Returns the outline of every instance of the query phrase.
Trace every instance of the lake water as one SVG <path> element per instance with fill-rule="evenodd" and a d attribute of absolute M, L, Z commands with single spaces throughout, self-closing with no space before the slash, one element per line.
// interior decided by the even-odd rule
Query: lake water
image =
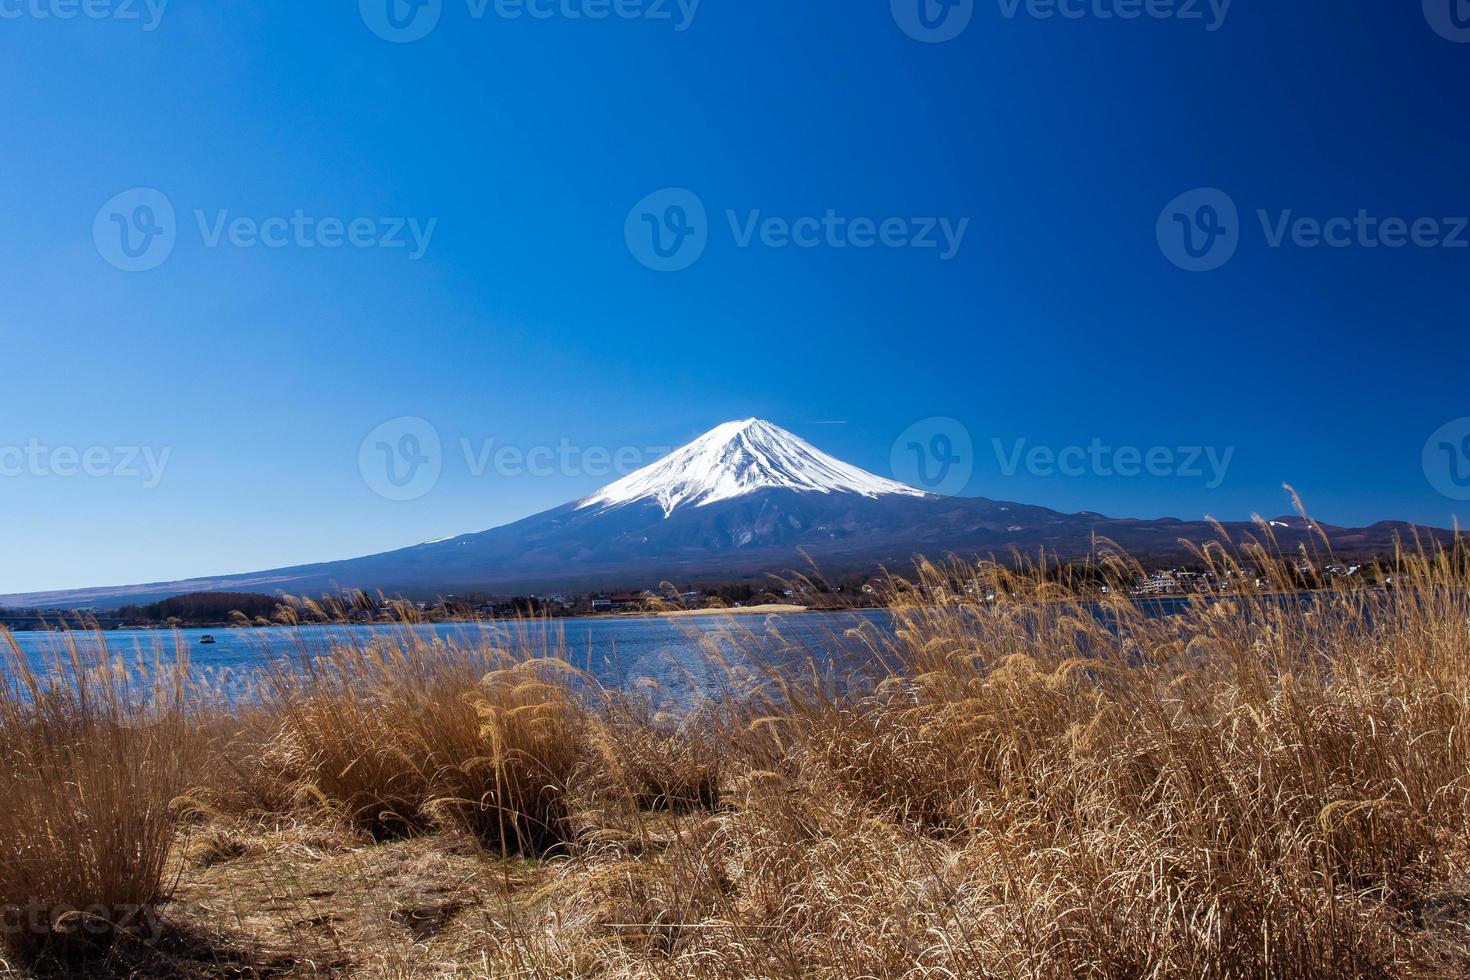
<path fill-rule="evenodd" d="M 848 637 L 854 629 L 878 636 L 887 633 L 891 620 L 885 611 L 869 610 L 852 612 L 722 616 L 573 618 L 517 623 L 449 623 L 406 626 L 337 625 L 243 629 L 123 630 L 70 634 L 91 661 L 105 651 L 110 657 L 151 662 L 160 652 L 167 663 L 186 651 L 195 674 L 206 676 L 233 696 L 246 696 L 270 661 L 295 659 L 299 651 L 325 654 L 336 644 L 399 636 L 410 630 L 425 639 L 437 637 L 462 646 L 513 639 L 540 651 L 560 651 L 571 664 L 587 670 L 609 687 L 626 687 L 645 678 L 654 679 L 667 696 L 680 701 L 718 686 L 706 655 L 710 642 L 725 655 L 754 648 L 773 657 L 807 659 L 807 654 L 829 663 L 862 646 Z M 58 633 L 34 631 L 13 634 L 25 658 L 38 668 L 57 652 L 63 638 Z M 215 637 L 215 644 L 199 643 L 206 633 Z"/>
<path fill-rule="evenodd" d="M 70 634 L 90 662 L 103 653 L 130 662 L 172 661 L 181 650 L 188 655 L 193 673 L 232 699 L 249 698 L 272 660 L 293 663 L 302 655 L 326 654 L 337 644 L 396 638 L 410 631 L 425 640 L 437 638 L 462 647 L 486 644 L 562 657 L 609 687 L 625 689 L 645 679 L 654 680 L 667 699 L 684 704 L 702 694 L 717 694 L 726 675 L 709 663 L 710 648 L 733 663 L 748 659 L 791 666 L 813 662 L 837 680 L 876 665 L 874 645 L 892 636 L 892 616 L 885 610 L 867 610 L 837 613 L 755 614 L 670 617 L 597 617 L 518 622 L 452 623 L 401 626 L 338 625 L 241 629 L 125 630 Z M 59 650 L 63 634 L 33 631 L 12 634 L 24 657 L 38 668 Z M 1149 618 L 1172 616 L 1187 607 L 1189 599 L 1162 598 L 1141 601 L 1138 608 Z M 1272 597 L 1269 602 L 1306 602 L 1307 596 Z M 1093 612 L 1106 622 L 1112 617 L 1096 606 Z M 199 643 L 206 633 L 217 639 L 213 645 Z M 0 680 L 8 670 L 7 661 L 0 657 Z"/>

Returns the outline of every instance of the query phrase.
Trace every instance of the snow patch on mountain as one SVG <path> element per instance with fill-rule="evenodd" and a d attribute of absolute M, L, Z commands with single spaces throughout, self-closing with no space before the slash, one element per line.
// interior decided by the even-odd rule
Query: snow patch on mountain
<path fill-rule="evenodd" d="M 878 476 L 834 458 L 791 433 L 765 421 L 754 418 L 722 424 L 663 459 L 605 487 L 577 504 L 578 509 L 600 506 L 605 509 L 639 501 L 657 501 L 666 517 L 682 506 L 704 506 L 768 488 L 828 494 L 847 493 L 872 498 L 888 495 L 926 497 L 926 492 Z"/>

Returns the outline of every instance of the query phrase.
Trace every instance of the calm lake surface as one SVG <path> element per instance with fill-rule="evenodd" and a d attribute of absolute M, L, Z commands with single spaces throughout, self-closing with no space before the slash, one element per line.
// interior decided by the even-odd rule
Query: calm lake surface
<path fill-rule="evenodd" d="M 706 660 L 709 642 L 727 656 L 754 648 L 774 656 L 807 660 L 807 652 L 820 661 L 862 657 L 862 645 L 849 637 L 853 629 L 878 637 L 891 630 L 891 618 L 881 609 L 849 612 L 721 616 L 571 618 L 537 622 L 451 623 L 404 626 L 335 625 L 246 629 L 120 630 L 70 634 L 90 662 L 106 653 L 110 658 L 151 663 L 157 655 L 171 663 L 181 651 L 189 657 L 193 673 L 222 687 L 232 697 L 246 697 L 272 660 L 293 661 L 302 650 L 312 655 L 328 653 L 334 644 L 400 637 L 408 632 L 465 646 L 486 642 L 529 644 L 532 649 L 562 656 L 609 686 L 626 687 L 648 678 L 656 681 L 665 694 L 677 700 L 714 691 L 718 683 Z M 31 630 L 13 635 L 31 665 L 41 667 L 62 648 L 63 635 Z M 199 643 L 206 633 L 215 637 L 215 644 Z"/>
<path fill-rule="evenodd" d="M 193 676 L 232 699 L 249 699 L 274 661 L 291 665 L 301 658 L 328 654 L 334 645 L 400 638 L 411 632 L 422 640 L 439 639 L 465 648 L 485 644 L 517 650 L 532 650 L 536 656 L 559 656 L 613 688 L 628 688 L 651 679 L 668 701 L 686 703 L 703 695 L 719 695 L 725 675 L 708 662 L 712 651 L 734 664 L 755 660 L 809 669 L 811 662 L 835 680 L 882 668 L 873 647 L 893 635 L 893 618 L 886 610 L 657 617 L 596 617 L 524 622 L 450 623 L 415 625 L 346 625 L 252 628 L 113 630 L 69 633 L 29 631 L 12 634 L 24 657 L 39 670 L 63 650 L 68 638 L 77 643 L 88 664 L 106 657 L 141 666 L 188 656 Z M 1188 606 L 1187 598 L 1159 598 L 1140 602 L 1137 607 L 1149 618 L 1172 616 Z M 1307 596 L 1285 596 L 1270 600 L 1291 603 L 1305 600 Z M 0 682 L 9 674 L 8 661 L 0 658 Z M 207 633 L 217 640 L 212 645 L 199 642 Z M 1099 606 L 1093 614 L 1109 619 Z"/>

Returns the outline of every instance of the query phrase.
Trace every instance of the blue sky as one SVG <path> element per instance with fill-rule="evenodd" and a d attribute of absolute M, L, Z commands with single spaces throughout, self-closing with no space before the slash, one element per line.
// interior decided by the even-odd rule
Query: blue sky
<path fill-rule="evenodd" d="M 384 0 L 168 2 L 93 0 L 92 18 L 64 0 L 0 1 L 1 152 L 0 245 L 0 592 L 167 579 L 363 554 L 507 522 L 583 494 L 610 480 L 597 450 L 653 453 L 733 417 L 764 416 L 848 460 L 888 476 L 901 432 L 968 434 L 966 493 L 1123 515 L 1239 518 L 1288 510 L 1281 483 L 1295 484 L 1319 519 L 1348 525 L 1392 517 L 1444 525 L 1466 510 L 1454 467 L 1470 468 L 1465 377 L 1470 249 L 1444 246 L 1470 208 L 1463 92 L 1470 45 L 1437 4 L 1237 3 L 1154 3 L 1154 16 L 1121 19 L 1116 0 L 1070 0 L 1065 18 L 1044 4 L 976 0 L 958 37 L 929 44 L 908 2 L 666 3 L 600 0 L 513 1 L 439 0 L 438 20 L 422 39 L 391 44 Z M 378 440 L 402 449 L 403 422 L 362 446 L 376 426 L 400 418 L 424 419 L 440 441 L 436 478 L 403 501 L 369 471 Z M 1322 246 L 1292 221 L 1356 217 L 1425 220 L 1419 244 Z M 670 187 L 687 191 L 705 214 L 686 268 L 659 272 L 636 229 L 672 226 Z M 1167 230 L 1213 228 L 1196 188 L 1218 189 L 1238 212 L 1213 271 L 1188 272 Z M 1169 454 L 1135 477 L 1092 459 L 1063 473 L 1026 453 L 1092 446 Z M 129 272 L 119 236 L 164 227 L 140 187 L 174 210 L 154 268 Z M 537 475 L 486 460 L 503 448 L 564 447 Z M 789 245 L 773 217 L 810 231 L 830 212 L 844 230 Z M 1186 465 L 1195 448 L 1230 460 L 1223 473 Z M 891 245 L 872 243 L 858 218 L 889 225 Z M 949 226 L 958 248 L 911 247 Z"/>

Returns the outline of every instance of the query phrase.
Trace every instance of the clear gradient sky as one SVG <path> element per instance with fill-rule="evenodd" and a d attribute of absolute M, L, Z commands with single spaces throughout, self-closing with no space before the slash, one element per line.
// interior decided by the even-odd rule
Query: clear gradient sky
<path fill-rule="evenodd" d="M 1270 238 L 1281 217 L 1434 219 L 1441 240 L 1470 212 L 1469 44 L 1442 1 L 1343 5 L 1339 0 L 1188 5 L 1202 17 L 1116 17 L 1118 0 L 1069 0 L 1069 18 L 1005 0 L 976 0 L 958 37 L 932 44 L 910 0 L 767 2 L 618 0 L 625 15 L 592 20 L 600 0 L 537 0 L 535 18 L 507 1 L 437 0 L 420 10 L 394 0 L 408 34 L 439 21 L 418 41 L 388 26 L 386 0 L 171 0 L 158 18 L 141 0 L 91 0 L 93 16 L 65 17 L 81 0 L 0 0 L 0 154 L 0 593 L 169 579 L 359 555 L 504 523 L 584 494 L 611 479 L 581 454 L 537 477 L 474 464 L 486 446 L 655 449 L 680 443 L 729 418 L 766 417 L 851 462 L 891 476 L 891 448 L 902 431 L 933 416 L 956 419 L 973 439 L 966 493 L 1118 515 L 1240 518 L 1289 509 L 1280 484 L 1292 482 L 1321 520 L 1354 525 L 1389 517 L 1446 525 L 1461 512 L 1458 448 L 1470 422 L 1433 432 L 1470 414 L 1469 247 L 1318 246 Z M 889 247 L 777 247 L 779 227 L 740 240 L 755 211 L 762 217 L 967 222 L 957 250 Z M 1223 479 L 1006 465 L 1021 440 L 1031 447 L 1211 448 L 1232 455 Z M 438 481 L 409 501 L 376 491 L 358 453 L 374 427 L 401 416 L 426 419 L 441 440 Z M 209 242 L 225 219 L 368 218 L 378 240 L 400 217 L 430 228 L 426 248 L 322 247 L 323 229 L 252 244 L 248 223 Z M 663 272 L 633 241 L 643 220 L 674 221 L 663 188 L 685 188 L 706 211 L 704 251 L 686 269 Z M 119 232 L 153 229 L 132 188 L 159 194 L 175 212 L 168 257 L 147 271 L 125 271 Z M 1234 253 L 1217 269 L 1198 273 L 1167 235 L 1176 213 L 1200 235 L 1224 221 Z M 1165 213 L 1178 194 L 1215 187 L 1239 210 L 1235 222 L 1191 198 Z M 169 454 L 156 482 L 128 446 Z"/>

